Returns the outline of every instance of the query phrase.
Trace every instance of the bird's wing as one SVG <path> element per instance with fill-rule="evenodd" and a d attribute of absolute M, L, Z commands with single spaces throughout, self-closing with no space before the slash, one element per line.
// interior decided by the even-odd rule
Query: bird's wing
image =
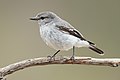
<path fill-rule="evenodd" d="M 67 25 L 62 24 L 64 25 L 62 25 L 56 24 L 56 27 L 63 32 L 67 34 L 73 35 L 74 36 L 82 40 L 84 40 L 88 42 L 89 42 L 89 44 L 95 45 L 93 42 L 86 40 L 80 32 L 70 25 L 69 24 Z"/>
<path fill-rule="evenodd" d="M 81 40 L 85 40 L 82 35 L 83 34 L 81 34 L 76 30 L 72 28 L 69 28 L 64 26 L 56 25 L 56 27 L 64 33 L 69 34 L 81 39 Z"/>

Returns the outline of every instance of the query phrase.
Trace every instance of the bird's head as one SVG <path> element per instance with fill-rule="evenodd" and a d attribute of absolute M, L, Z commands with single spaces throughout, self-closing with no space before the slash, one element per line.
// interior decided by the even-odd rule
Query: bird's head
<path fill-rule="evenodd" d="M 39 24 L 44 24 L 49 23 L 53 21 L 55 21 L 59 18 L 55 13 L 47 11 L 48 12 L 44 12 L 38 13 L 35 17 L 31 17 L 30 20 L 33 20 L 38 21 Z"/>

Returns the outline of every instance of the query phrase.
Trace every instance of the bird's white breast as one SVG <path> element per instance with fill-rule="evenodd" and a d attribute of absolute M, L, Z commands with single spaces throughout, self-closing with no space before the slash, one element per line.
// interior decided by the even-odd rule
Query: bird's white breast
<path fill-rule="evenodd" d="M 82 41 L 78 38 L 74 36 L 67 34 L 66 34 L 62 32 L 54 26 L 56 25 L 54 24 L 50 24 L 46 25 L 40 26 L 40 34 L 45 43 L 49 46 L 57 50 L 68 50 L 72 48 L 73 46 L 80 47 L 84 46 L 85 44 L 83 43 L 86 43 Z"/>

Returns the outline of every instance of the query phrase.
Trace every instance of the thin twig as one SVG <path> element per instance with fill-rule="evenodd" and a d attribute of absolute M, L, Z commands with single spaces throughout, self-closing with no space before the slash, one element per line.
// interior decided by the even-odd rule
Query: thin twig
<path fill-rule="evenodd" d="M 70 60 L 69 57 L 56 57 L 55 60 L 50 61 L 49 57 L 40 57 L 42 58 L 37 58 L 24 60 L 16 63 L 14 63 L 2 68 L 0 68 L 0 80 L 3 80 L 4 77 L 4 79 L 5 80 L 4 76 L 5 77 L 7 75 L 17 71 L 20 70 L 24 69 L 25 68 L 39 65 L 40 66 L 54 64 L 77 64 L 92 65 L 105 66 L 118 67 L 120 64 L 120 58 L 108 58 L 102 59 L 87 57 L 75 57 L 75 60 Z"/>

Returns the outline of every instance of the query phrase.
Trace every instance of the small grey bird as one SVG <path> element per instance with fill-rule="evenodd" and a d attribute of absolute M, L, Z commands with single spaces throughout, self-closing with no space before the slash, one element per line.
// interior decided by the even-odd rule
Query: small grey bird
<path fill-rule="evenodd" d="M 85 39 L 82 34 L 71 25 L 67 22 L 59 17 L 54 13 L 53 12 L 45 11 L 47 12 L 42 12 L 37 14 L 36 17 L 31 17 L 30 20 L 34 20 L 38 21 L 39 26 L 40 30 L 40 34 L 45 43 L 49 46 L 55 49 L 56 50 L 58 51 L 52 56 L 51 57 L 51 58 L 55 57 L 55 56 L 58 52 L 66 50 L 66 51 L 72 48 L 73 48 L 73 53 L 71 58 L 69 59 L 74 59 L 75 51 L 75 47 L 86 47 L 96 52 L 101 55 L 103 55 L 104 52 L 96 47 L 94 43 L 90 41 Z"/>

